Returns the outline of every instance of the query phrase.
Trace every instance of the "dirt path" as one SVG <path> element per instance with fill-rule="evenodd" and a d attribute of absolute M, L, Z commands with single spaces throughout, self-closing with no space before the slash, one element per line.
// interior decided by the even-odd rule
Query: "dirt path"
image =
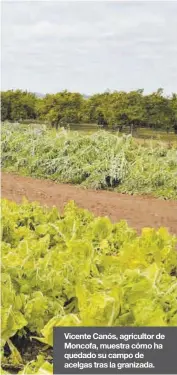
<path fill-rule="evenodd" d="M 44 205 L 51 206 L 55 205 L 61 211 L 66 203 L 70 200 L 74 200 L 79 207 L 88 209 L 98 216 L 109 216 L 112 221 L 115 222 L 123 219 L 127 220 L 128 224 L 139 231 L 143 227 L 153 227 L 157 228 L 161 226 L 167 227 L 171 233 L 177 234 L 177 201 L 165 201 L 153 198 L 138 196 L 133 196 L 104 191 L 99 191 L 87 190 L 71 185 L 54 183 L 54 182 L 46 180 L 39 180 L 28 177 L 23 177 L 5 173 L 2 173 L 2 197 L 19 202 L 25 197 L 30 201 L 37 201 Z"/>

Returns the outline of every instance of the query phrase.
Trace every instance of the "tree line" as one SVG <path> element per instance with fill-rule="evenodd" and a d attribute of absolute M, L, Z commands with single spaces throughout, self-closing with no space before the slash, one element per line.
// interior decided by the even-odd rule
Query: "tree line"
<path fill-rule="evenodd" d="M 1 92 L 1 120 L 16 122 L 27 120 L 40 120 L 48 123 L 57 128 L 68 124 L 91 123 L 95 123 L 104 128 L 117 129 L 122 130 L 127 126 L 131 130 L 138 127 L 145 127 L 157 130 L 162 129 L 168 131 L 174 131 L 177 135 L 177 94 L 174 93 L 170 96 L 165 96 L 162 89 L 158 89 L 157 91 L 147 95 L 144 94 L 143 90 L 130 91 L 130 92 L 119 91 L 99 93 L 86 98 L 79 93 L 72 93 L 65 90 L 55 94 L 46 94 L 43 98 L 39 98 L 36 94 L 25 91 L 17 90 L 10 90 Z"/>

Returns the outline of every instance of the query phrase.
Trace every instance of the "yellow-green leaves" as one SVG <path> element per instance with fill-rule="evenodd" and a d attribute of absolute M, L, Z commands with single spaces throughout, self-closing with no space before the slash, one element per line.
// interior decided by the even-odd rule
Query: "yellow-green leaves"
<path fill-rule="evenodd" d="M 66 206 L 62 218 L 55 209 L 42 208 L 37 204 L 24 201 L 21 206 L 3 199 L 2 204 L 3 221 L 2 254 L 2 332 L 3 346 L 12 336 L 28 329 L 32 337 L 37 336 L 38 340 L 50 346 L 53 346 L 53 326 L 175 326 L 177 322 L 177 264 L 176 237 L 169 234 L 165 228 L 157 230 L 145 228 L 140 237 L 123 221 L 113 225 L 108 218 L 96 218 L 87 211 L 79 209 L 72 201 Z M 41 358 L 35 370 L 47 371 L 48 363 L 43 366 L 44 362 Z"/>

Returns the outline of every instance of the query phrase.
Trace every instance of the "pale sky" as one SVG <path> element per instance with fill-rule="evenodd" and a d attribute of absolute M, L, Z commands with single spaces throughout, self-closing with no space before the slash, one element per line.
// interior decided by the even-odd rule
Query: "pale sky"
<path fill-rule="evenodd" d="M 166 94 L 177 92 L 177 1 L 109 1 L 62 1 L 10 1 L 3 0 L 2 5 L 2 39 L 1 90 L 20 88 L 35 92 L 46 93 L 54 93 L 65 89 L 87 94 L 92 94 L 96 92 L 102 92 L 107 89 L 128 91 L 144 87 L 145 92 L 151 92 L 160 87 L 164 88 Z"/>

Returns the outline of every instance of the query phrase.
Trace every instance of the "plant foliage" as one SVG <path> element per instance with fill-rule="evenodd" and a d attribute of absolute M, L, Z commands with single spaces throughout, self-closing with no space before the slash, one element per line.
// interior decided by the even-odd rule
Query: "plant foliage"
<path fill-rule="evenodd" d="M 46 126 L 25 126 L 6 123 L 2 125 L 2 166 L 4 170 L 17 172 L 22 174 L 40 178 L 46 178 L 62 182 L 77 184 L 96 189 L 114 189 L 117 191 L 125 193 L 145 193 L 169 199 L 177 199 L 177 147 L 169 148 L 160 143 L 155 144 L 139 145 L 133 140 L 131 136 L 125 136 L 121 137 L 102 131 L 87 136 L 65 130 L 55 131 L 48 130 Z"/>
<path fill-rule="evenodd" d="M 45 121 L 53 127 L 57 128 L 64 124 L 78 124 L 82 130 L 82 123 L 96 123 L 105 128 L 124 130 L 128 128 L 131 132 L 136 128 L 142 127 L 156 130 L 161 128 L 168 133 L 171 131 L 177 132 L 177 96 L 175 92 L 170 96 L 165 96 L 162 89 L 158 89 L 157 91 L 147 95 L 140 88 L 139 90 L 127 92 L 122 91 L 106 92 L 92 95 L 88 99 L 78 93 L 69 92 L 66 90 L 53 94 L 48 94 L 41 98 L 37 95 L 26 91 L 16 90 L 9 90 L 1 93 L 2 121 L 13 121 L 40 120 Z"/>
<path fill-rule="evenodd" d="M 51 209 L 43 208 L 38 204 L 25 201 L 20 205 L 6 200 L 2 200 L 2 340 L 2 347 L 8 345 L 14 359 L 15 363 L 24 363 L 13 343 L 13 338 L 17 336 L 21 337 L 30 332 L 30 336 L 49 346 L 53 346 L 53 326 L 177 326 L 177 238 L 169 234 L 164 227 L 157 230 L 144 228 L 140 236 L 123 221 L 113 225 L 107 217 L 95 217 L 87 211 L 78 208 L 73 201 L 67 204 L 62 215 L 58 213 L 56 208 Z M 43 365 L 45 374 L 51 365 L 39 356 L 38 360 L 27 365 L 26 370 L 22 370 L 21 374 L 36 373 Z"/>

